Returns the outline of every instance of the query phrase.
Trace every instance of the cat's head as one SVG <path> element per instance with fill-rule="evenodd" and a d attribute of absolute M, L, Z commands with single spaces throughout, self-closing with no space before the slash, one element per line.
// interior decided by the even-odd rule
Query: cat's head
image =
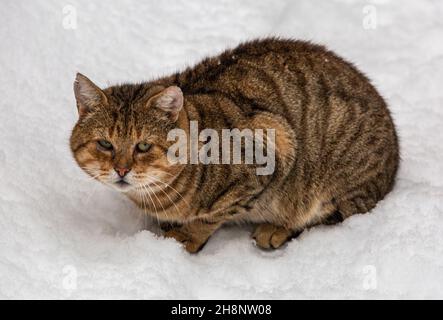
<path fill-rule="evenodd" d="M 160 187 L 169 181 L 181 171 L 180 166 L 172 164 L 167 160 L 167 151 L 172 142 L 167 141 L 167 133 L 176 127 L 180 112 L 183 106 L 183 95 L 179 87 L 172 86 L 168 87 L 140 85 L 125 85 L 115 86 L 102 90 L 86 77 L 78 73 L 74 83 L 74 90 L 79 117 L 78 121 L 73 130 L 70 140 L 70 145 L 75 159 L 80 167 L 92 177 L 120 191 L 125 192 L 138 189 L 148 190 Z"/>

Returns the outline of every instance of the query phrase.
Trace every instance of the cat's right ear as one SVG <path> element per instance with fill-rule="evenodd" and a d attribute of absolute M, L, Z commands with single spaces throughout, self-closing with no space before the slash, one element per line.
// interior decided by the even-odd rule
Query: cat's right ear
<path fill-rule="evenodd" d="M 151 104 L 165 112 L 167 116 L 172 122 L 176 122 L 179 116 L 179 114 L 183 107 L 184 99 L 183 94 L 180 88 L 176 86 L 170 86 L 165 89 L 158 94 L 153 97 L 149 98 L 148 104 Z"/>
<path fill-rule="evenodd" d="M 85 115 L 94 108 L 100 105 L 106 104 L 107 100 L 106 96 L 101 89 L 97 86 L 89 79 L 85 76 L 80 73 L 77 73 L 76 78 L 74 82 L 74 92 L 76 100 L 78 112 L 80 117 Z"/>

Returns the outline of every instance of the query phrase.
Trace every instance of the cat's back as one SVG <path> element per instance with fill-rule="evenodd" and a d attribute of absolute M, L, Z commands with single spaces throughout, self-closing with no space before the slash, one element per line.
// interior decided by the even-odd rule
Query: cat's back
<path fill-rule="evenodd" d="M 185 95 L 211 95 L 232 101 L 233 106 L 246 116 L 264 112 L 284 117 L 295 133 L 296 162 L 292 173 L 295 179 L 303 179 L 303 183 L 298 184 L 304 187 L 330 183 L 337 184 L 341 177 L 349 177 L 351 173 L 361 172 L 355 169 L 360 166 L 377 169 L 372 173 L 383 172 L 385 179 L 380 193 L 384 194 L 391 188 L 398 164 L 398 144 L 394 126 L 388 109 L 383 99 L 364 74 L 352 65 L 331 51 L 322 46 L 303 41 L 285 40 L 271 38 L 244 43 L 235 48 L 224 52 L 218 56 L 207 58 L 197 65 L 177 74 L 172 78 L 175 84 L 181 87 Z M 343 188 L 349 179 L 343 178 Z"/>
<path fill-rule="evenodd" d="M 182 89 L 190 93 L 204 92 L 206 88 L 212 84 L 216 84 L 220 85 L 220 79 L 222 78 L 231 82 L 240 82 L 243 80 L 248 67 L 252 69 L 255 66 L 260 69 L 272 72 L 308 72 L 308 71 L 320 73 L 326 78 L 339 76 L 346 74 L 352 77 L 361 77 L 361 80 L 366 81 L 366 77 L 350 64 L 325 47 L 321 45 L 314 44 L 310 42 L 298 40 L 286 40 L 274 38 L 268 38 L 243 43 L 232 49 L 229 49 L 217 56 L 209 57 L 192 67 L 188 67 L 185 71 L 177 73 L 174 80 L 181 85 Z"/>
<path fill-rule="evenodd" d="M 383 100 L 369 81 L 366 76 L 351 64 L 323 46 L 304 41 L 269 38 L 244 43 L 217 56 L 207 58 L 196 65 L 176 74 L 169 79 L 181 88 L 185 94 L 191 95 L 206 94 L 216 94 L 223 95 L 234 101 L 246 114 L 258 109 L 271 111 L 289 116 L 290 123 L 306 108 L 321 108 L 330 101 L 331 97 L 349 101 L 353 99 L 357 99 L 371 105 L 371 109 L 385 112 L 386 107 Z"/>
<path fill-rule="evenodd" d="M 364 122 L 368 125 L 390 129 L 390 138 L 396 140 L 394 129 L 390 114 L 384 101 L 367 77 L 351 64 L 323 46 L 304 41 L 269 38 L 244 43 L 217 56 L 207 58 L 195 66 L 168 78 L 181 88 L 185 95 L 211 95 L 228 99 L 245 115 L 253 114 L 263 111 L 277 114 L 284 117 L 296 132 L 302 133 L 313 128 L 317 133 L 302 135 L 298 139 L 307 138 L 319 139 L 322 134 L 333 136 L 339 133 L 342 126 L 354 127 Z"/>

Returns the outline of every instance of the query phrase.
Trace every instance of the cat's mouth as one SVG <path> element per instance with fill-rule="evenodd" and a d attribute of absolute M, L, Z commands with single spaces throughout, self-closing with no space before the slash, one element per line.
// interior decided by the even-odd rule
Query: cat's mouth
<path fill-rule="evenodd" d="M 130 189 L 131 185 L 131 184 L 122 179 L 121 180 L 114 182 L 114 186 L 120 191 L 128 191 Z"/>

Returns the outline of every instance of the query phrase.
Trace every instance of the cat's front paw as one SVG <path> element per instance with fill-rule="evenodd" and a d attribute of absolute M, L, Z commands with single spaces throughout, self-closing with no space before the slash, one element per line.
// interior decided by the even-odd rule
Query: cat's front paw
<path fill-rule="evenodd" d="M 293 232 L 283 227 L 267 223 L 262 224 L 258 225 L 252 235 L 256 242 L 257 246 L 258 246 L 264 249 L 275 249 L 280 247 L 289 240 L 293 236 Z"/>
<path fill-rule="evenodd" d="M 207 238 L 204 238 L 195 234 L 192 234 L 180 227 L 176 228 L 173 228 L 165 232 L 164 235 L 167 238 L 173 238 L 177 241 L 182 243 L 187 251 L 191 253 L 196 253 L 202 249 L 207 242 Z"/>

